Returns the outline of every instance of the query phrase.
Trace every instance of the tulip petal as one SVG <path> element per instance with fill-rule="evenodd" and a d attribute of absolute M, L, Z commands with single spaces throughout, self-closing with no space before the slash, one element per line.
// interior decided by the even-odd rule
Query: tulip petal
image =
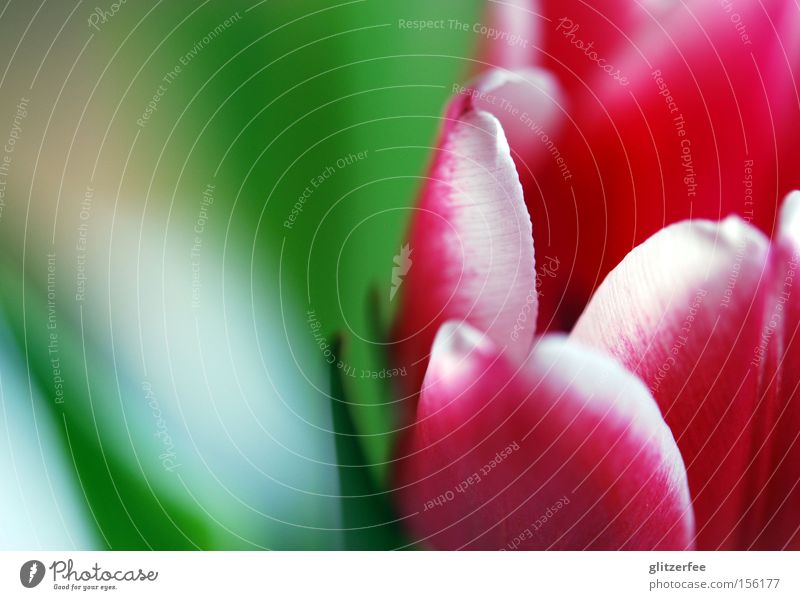
<path fill-rule="evenodd" d="M 759 469 L 753 462 L 756 441 L 763 424 L 765 374 L 772 359 L 771 333 L 764 330 L 764 319 L 772 298 L 771 284 L 775 271 L 769 260 L 768 241 L 755 229 L 733 216 L 719 224 L 704 221 L 684 222 L 666 228 L 630 253 L 602 284 L 575 327 L 572 337 L 611 354 L 648 385 L 675 437 L 687 467 L 697 522 L 697 544 L 700 549 L 741 548 L 748 544 L 741 517 L 748 508 Z"/>
<path fill-rule="evenodd" d="M 766 550 L 787 549 L 800 550 L 800 306 L 795 288 L 800 270 L 800 193 L 794 192 L 784 202 L 781 213 L 779 232 L 771 254 L 775 265 L 775 276 L 772 283 L 773 295 L 767 309 L 764 333 L 773 332 L 770 341 L 770 362 L 764 377 L 768 389 L 765 395 L 764 408 L 759 416 L 759 433 L 756 437 L 756 452 L 755 463 L 758 475 L 751 485 L 752 499 L 743 518 L 742 526 L 746 531 L 746 544 L 748 548 Z"/>
<path fill-rule="evenodd" d="M 660 0 L 645 0 L 641 2 L 623 1 L 599 4 L 576 0 L 559 0 L 559 2 L 546 2 L 543 7 L 546 22 L 542 27 L 544 53 L 540 64 L 556 73 L 564 86 L 571 91 L 590 86 L 602 85 L 609 78 L 602 66 L 614 63 L 607 60 L 623 50 L 632 50 L 631 39 L 640 31 L 650 31 L 655 16 L 661 16 L 669 9 Z"/>
<path fill-rule="evenodd" d="M 457 95 L 450 105 L 442 138 L 413 217 L 408 238 L 411 262 L 402 290 L 402 301 L 392 333 L 394 359 L 397 366 L 409 368 L 407 394 L 418 392 L 435 334 L 441 324 L 450 319 L 463 320 L 486 332 L 500 345 L 519 355 L 527 354 L 533 339 L 537 308 L 534 254 L 530 219 L 525 206 L 519 181 L 501 125 L 492 114 L 474 108 L 473 95 Z"/>
<path fill-rule="evenodd" d="M 500 122 L 510 145 L 518 172 L 532 175 L 538 167 L 549 158 L 554 166 L 558 166 L 560 154 L 553 149 L 552 140 L 559 132 L 566 113 L 564 95 L 555 77 L 546 70 L 535 68 L 523 68 L 512 71 L 506 70 L 491 70 L 476 78 L 468 87 L 474 95 L 474 108 L 492 113 Z"/>
<path fill-rule="evenodd" d="M 571 312 L 562 292 L 564 283 L 570 279 L 575 268 L 574 264 L 554 269 L 560 265 L 563 257 L 570 258 L 578 248 L 577 233 L 564 228 L 564 218 L 553 220 L 554 215 L 573 209 L 573 199 L 561 199 L 558 207 L 552 207 L 550 195 L 554 190 L 549 179 L 549 175 L 558 176 L 565 184 L 572 179 L 570 164 L 558 143 L 559 137 L 571 118 L 569 102 L 558 80 L 549 72 L 540 68 L 523 68 L 514 70 L 490 70 L 473 80 L 468 89 L 473 90 L 475 106 L 494 114 L 501 123 L 508 140 L 525 194 L 525 201 L 533 218 L 534 238 L 536 242 L 536 264 L 540 266 L 536 282 L 539 309 L 538 330 L 562 329 L 567 322 L 570 326 L 574 320 L 563 316 Z M 581 241 L 605 232 L 588 227 L 581 232 Z"/>
<path fill-rule="evenodd" d="M 418 407 L 417 420 L 400 452 L 397 487 L 400 509 L 418 540 L 439 549 L 681 549 L 689 547 L 694 530 L 685 470 L 675 443 L 652 398 L 639 380 L 609 359 L 556 335 L 539 339 L 528 358 L 520 362 L 499 350 L 490 339 L 467 325 L 448 322 L 438 333 Z"/>
<path fill-rule="evenodd" d="M 631 46 L 631 38 L 641 31 L 655 28 L 655 20 L 669 14 L 674 7 L 662 0 L 640 0 L 636 2 L 626 0 L 600 5 L 579 0 L 540 1 L 536 0 L 490 0 L 486 5 L 485 21 L 488 30 L 494 33 L 495 40 L 489 36 L 482 44 L 479 53 L 483 62 L 489 66 L 516 69 L 537 64 L 557 74 L 562 83 L 569 88 L 581 87 L 603 76 L 602 64 L 592 59 L 594 51 L 600 58 L 614 55 Z"/>
<path fill-rule="evenodd" d="M 499 66 L 509 70 L 529 66 L 536 58 L 536 48 L 541 43 L 542 27 L 546 22 L 541 13 L 540 1 L 536 0 L 491 0 L 487 3 L 486 22 L 488 30 L 498 32 L 498 37 L 485 36 L 479 54 L 483 63 L 490 67 Z"/>
<path fill-rule="evenodd" d="M 544 256 L 556 256 L 565 267 L 563 274 L 542 280 L 539 319 L 539 330 L 570 330 L 596 287 L 630 250 L 666 225 L 690 218 L 720 219 L 738 213 L 769 234 L 775 227 L 778 198 L 798 185 L 800 118 L 796 81 L 800 75 L 800 22 L 797 4 L 786 0 L 724 4 L 697 0 L 678 3 L 652 2 L 617 2 L 601 7 L 578 0 L 543 4 L 542 52 L 530 62 L 548 70 L 557 78 L 568 99 L 568 113 L 552 141 L 570 172 L 567 178 L 558 166 L 543 161 L 531 178 L 520 168 L 523 187 L 535 227 L 553 229 L 557 236 L 536 231 L 537 261 L 541 265 Z"/>

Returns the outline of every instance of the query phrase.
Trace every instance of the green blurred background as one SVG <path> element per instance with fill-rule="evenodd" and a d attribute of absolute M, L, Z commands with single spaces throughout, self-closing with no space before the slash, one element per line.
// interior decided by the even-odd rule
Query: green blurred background
<path fill-rule="evenodd" d="M 385 380 L 360 375 L 385 366 L 379 341 L 392 307 L 388 300 L 392 269 L 449 92 L 473 71 L 477 34 L 456 29 L 417 31 L 398 27 L 399 19 L 481 19 L 479 1 L 356 1 L 140 2 L 37 2 L 9 1 L 1 9 L 0 139 L 13 139 L 0 216 L 0 338 L 2 521 L 0 544 L 3 548 L 220 549 L 404 548 L 406 541 L 385 496 L 397 420 Z M 324 350 L 328 343 L 345 366 L 331 369 Z M 293 208 L 308 187 L 306 196 L 287 227 Z"/>

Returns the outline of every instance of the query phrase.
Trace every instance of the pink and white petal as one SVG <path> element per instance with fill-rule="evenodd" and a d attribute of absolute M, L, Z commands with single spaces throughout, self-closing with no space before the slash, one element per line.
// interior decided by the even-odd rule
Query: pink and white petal
<path fill-rule="evenodd" d="M 639 380 L 612 360 L 559 336 L 540 337 L 528 358 L 522 361 L 503 353 L 494 343 L 467 324 L 447 323 L 438 334 L 419 403 L 416 422 L 401 448 L 396 479 L 398 504 L 417 540 L 439 549 L 682 549 L 692 547 L 693 517 L 684 466 L 674 440 L 648 391 Z"/>
<path fill-rule="evenodd" d="M 752 501 L 744 518 L 749 548 L 767 550 L 800 549 L 800 302 L 797 287 L 800 282 L 800 193 L 794 192 L 785 199 L 781 212 L 780 225 L 772 253 L 774 264 L 773 296 L 765 313 L 765 323 L 762 336 L 769 339 L 771 364 L 765 378 L 766 393 L 764 407 L 760 415 L 760 429 L 756 439 L 757 476 L 752 483 Z"/>
<path fill-rule="evenodd" d="M 609 3 L 601 8 L 577 0 L 569 3 L 547 3 L 542 7 L 551 22 L 545 29 L 546 48 L 553 59 L 534 62 L 556 75 L 569 100 L 567 116 L 552 143 L 565 162 L 560 166 L 544 162 L 532 178 L 519 169 L 535 231 L 538 263 L 544 255 L 557 257 L 564 267 L 558 277 L 542 280 L 539 330 L 570 330 L 596 287 L 630 250 L 666 225 L 690 218 L 720 219 L 731 214 L 743 215 L 768 234 L 776 223 L 777 198 L 800 185 L 800 144 L 800 108 L 796 86 L 800 71 L 800 9 L 790 0 L 769 0 L 724 6 L 704 0 L 672 3 L 662 1 Z M 625 77 L 629 85 L 622 85 L 572 42 L 594 43 L 598 58 Z M 580 25 L 573 38 L 554 31 L 563 16 Z"/>
<path fill-rule="evenodd" d="M 604 144 L 613 142 L 614 131 L 605 130 L 595 139 L 587 139 L 587 130 L 605 117 L 604 108 L 596 106 L 595 82 L 605 84 L 610 77 L 586 55 L 586 47 L 577 48 L 573 42 L 590 43 L 603 61 L 631 43 L 628 36 L 652 20 L 653 3 L 619 2 L 597 7 L 579 0 L 559 2 L 545 2 L 529 10 L 543 14 L 539 24 L 541 41 L 530 51 L 521 48 L 494 56 L 497 66 L 520 69 L 520 57 L 524 57 L 548 76 L 548 87 L 558 89 L 558 98 L 549 102 L 559 106 L 558 120 L 542 119 L 539 111 L 528 112 L 529 118 L 496 114 L 503 124 L 518 166 L 530 214 L 533 218 L 539 264 L 555 259 L 564 267 L 558 277 L 541 277 L 539 330 L 568 330 L 574 323 L 594 288 L 611 265 L 606 247 L 618 240 L 630 246 L 631 235 L 609 237 L 604 183 L 601 173 L 619 171 L 627 163 L 616 154 L 611 165 L 599 170 L 597 163 L 607 153 Z M 499 2 L 488 4 L 489 23 L 501 22 L 495 14 L 519 11 Z M 613 84 L 624 93 L 626 88 Z"/>
<path fill-rule="evenodd" d="M 548 160 L 557 165 L 550 141 L 558 135 L 567 114 L 566 99 L 556 78 L 546 70 L 537 68 L 523 68 L 515 70 L 491 70 L 476 78 L 466 87 L 474 92 L 473 104 L 476 109 L 492 113 L 500 121 L 512 152 L 518 172 L 533 175 L 540 166 Z"/>
<path fill-rule="evenodd" d="M 474 109 L 472 95 L 459 95 L 451 101 L 441 140 L 423 188 L 420 201 L 413 215 L 408 240 L 412 262 L 401 291 L 402 300 L 392 331 L 394 366 L 409 368 L 406 394 L 418 393 L 434 337 L 442 323 L 451 319 L 468 322 L 520 357 L 528 353 L 533 338 L 537 306 L 534 253 L 530 218 L 525 207 L 521 187 L 503 130 L 498 120 L 488 112 Z"/>
<path fill-rule="evenodd" d="M 486 7 L 485 22 L 488 29 L 498 33 L 494 39 L 487 35 L 482 40 L 479 54 L 481 61 L 478 66 L 485 68 L 499 67 L 509 69 L 528 67 L 537 60 L 537 49 L 541 44 L 542 29 L 546 22 L 541 12 L 540 2 L 536 0 L 488 0 Z"/>
<path fill-rule="evenodd" d="M 569 312 L 560 284 L 575 274 L 575 264 L 571 263 L 578 247 L 577 230 L 574 235 L 562 213 L 575 210 L 573 196 L 554 202 L 551 196 L 559 191 L 558 185 L 566 185 L 571 178 L 570 165 L 559 144 L 559 139 L 565 127 L 571 127 L 570 104 L 557 79 L 545 69 L 533 67 L 513 70 L 489 70 L 471 82 L 468 88 L 474 92 L 474 106 L 495 115 L 501 123 L 508 140 L 523 187 L 526 205 L 533 218 L 533 229 L 536 242 L 536 262 L 539 267 L 537 282 L 537 294 L 539 299 L 538 320 L 539 329 L 560 329 L 563 320 L 568 320 L 571 327 L 577 317 L 562 319 L 562 315 Z M 602 248 L 602 238 L 596 246 L 585 242 L 590 236 L 594 239 L 596 228 L 588 225 L 581 230 L 581 244 Z M 588 262 L 586 271 L 592 271 L 592 260 L 603 255 L 601 251 Z M 550 175 L 560 178 L 562 184 L 552 184 Z M 563 265 L 557 273 L 548 266 L 553 264 Z M 583 309 L 585 298 L 577 310 Z"/>
<path fill-rule="evenodd" d="M 769 359 L 760 349 L 764 311 L 771 295 L 769 284 L 774 274 L 768 259 L 768 241 L 755 229 L 733 216 L 718 224 L 704 221 L 684 222 L 666 228 L 632 251 L 601 285 L 575 327 L 571 337 L 613 355 L 649 387 L 675 437 L 686 464 L 698 528 L 697 546 L 702 549 L 740 548 L 747 544 L 741 517 L 749 502 L 751 481 L 757 469 L 753 464 L 754 436 L 759 427 L 763 380 Z"/>

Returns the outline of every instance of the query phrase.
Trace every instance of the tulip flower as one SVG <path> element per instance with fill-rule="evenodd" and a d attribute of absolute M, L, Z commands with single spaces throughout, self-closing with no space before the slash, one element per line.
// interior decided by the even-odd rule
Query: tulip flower
<path fill-rule="evenodd" d="M 787 198 L 774 242 L 742 218 L 684 221 L 664 228 L 630 253 L 603 282 L 569 337 L 558 334 L 535 335 L 538 298 L 531 226 L 501 123 L 483 108 L 493 92 L 516 80 L 494 74 L 481 78 L 451 101 L 440 141 L 408 237 L 417 261 L 406 282 L 394 329 L 394 357 L 417 373 L 418 390 L 403 390 L 415 404 L 413 419 L 399 447 L 395 480 L 398 505 L 417 541 L 439 549 L 795 549 L 800 541 L 800 412 L 795 335 L 799 310 L 792 290 L 800 259 L 800 192 Z"/>
<path fill-rule="evenodd" d="M 635 2 L 591 3 L 575 0 L 560 2 L 518 0 L 487 3 L 486 21 L 492 27 L 515 34 L 523 41 L 510 45 L 507 37 L 485 43 L 477 71 L 510 70 L 528 80 L 500 91 L 500 100 L 487 108 L 504 124 L 533 220 L 539 264 L 548 256 L 558 258 L 562 266 L 558 275 L 541 281 L 540 329 L 569 331 L 596 287 L 630 250 L 666 225 L 690 218 L 721 219 L 730 214 L 745 216 L 768 236 L 774 231 L 778 199 L 800 185 L 796 167 L 800 158 L 796 142 L 800 128 L 800 109 L 796 83 L 800 68 L 797 47 L 800 31 L 797 5 L 787 0 L 726 2 Z M 543 94 L 520 69 L 537 69 L 557 93 L 549 92 L 556 117 L 546 124 L 524 117 L 530 97 Z"/>
<path fill-rule="evenodd" d="M 498 119 L 477 107 L 479 95 L 471 90 L 451 102 L 442 136 L 409 236 L 416 263 L 406 279 L 395 329 L 395 359 L 405 361 L 411 373 L 426 373 L 419 389 L 415 420 L 402 444 L 397 470 L 397 494 L 402 512 L 416 538 L 438 548 L 580 548 L 681 549 L 691 547 L 695 527 L 685 468 L 673 437 L 646 386 L 610 358 L 556 334 L 534 339 L 537 304 L 531 225 L 508 146 Z"/>
<path fill-rule="evenodd" d="M 779 549 L 800 547 L 800 397 L 798 393 L 798 303 L 795 283 L 800 271 L 800 193 L 795 192 L 784 202 L 778 234 L 772 246 L 759 231 L 735 216 L 720 222 L 681 222 L 661 231 L 628 255 L 603 283 L 576 325 L 571 337 L 608 352 L 648 385 L 677 441 L 686 465 L 697 523 L 697 546 L 706 549 Z"/>

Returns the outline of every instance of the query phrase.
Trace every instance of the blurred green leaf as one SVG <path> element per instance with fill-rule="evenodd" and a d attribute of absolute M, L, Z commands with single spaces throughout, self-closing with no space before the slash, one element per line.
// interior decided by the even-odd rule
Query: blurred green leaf
<path fill-rule="evenodd" d="M 390 550 L 408 545 L 408 539 L 402 534 L 402 521 L 392 508 L 391 491 L 385 487 L 381 488 L 376 480 L 375 472 L 367 460 L 362 447 L 363 437 L 359 435 L 351 416 L 352 405 L 348 402 L 342 379 L 347 376 L 337 366 L 331 365 L 331 398 L 334 428 L 336 432 L 336 444 L 340 475 L 342 502 L 342 523 L 345 548 L 355 550 Z M 336 353 L 340 353 L 342 345 L 340 339 L 333 344 Z"/>

